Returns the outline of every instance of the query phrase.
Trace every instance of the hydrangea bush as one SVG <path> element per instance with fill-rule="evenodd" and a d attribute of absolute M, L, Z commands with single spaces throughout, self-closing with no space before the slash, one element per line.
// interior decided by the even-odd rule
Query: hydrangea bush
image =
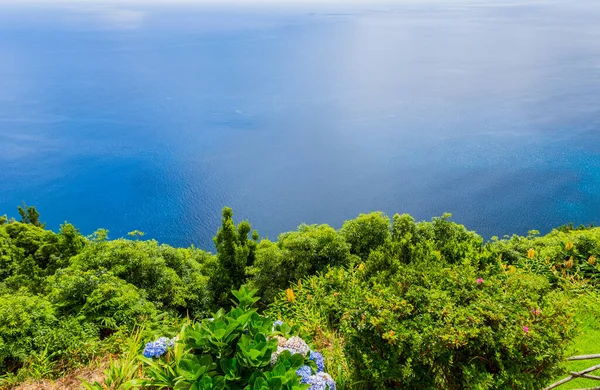
<path fill-rule="evenodd" d="M 297 336 L 293 336 L 287 339 L 280 334 L 289 334 L 290 327 L 285 325 L 282 321 L 276 321 L 272 329 L 280 333 L 274 337 L 278 342 L 277 350 L 272 355 L 271 360 L 271 364 L 275 364 L 281 354 L 286 351 L 292 354 L 298 354 L 308 358 L 310 365 L 306 364 L 299 368 L 295 373 L 301 378 L 300 383 L 310 385 L 309 390 L 336 390 L 335 382 L 331 376 L 324 372 L 324 359 L 322 354 L 316 351 L 311 350 L 305 341 L 301 338 Z"/>
<path fill-rule="evenodd" d="M 143 356 L 147 358 L 157 358 L 165 354 L 168 349 L 169 348 L 174 346 L 175 338 L 170 339 L 165 337 L 160 337 L 159 339 L 153 342 L 150 342 L 146 344 L 143 352 Z"/>
<path fill-rule="evenodd" d="M 311 350 L 305 341 L 297 335 L 298 329 L 260 315 L 252 307 L 258 299 L 254 295 L 257 290 L 250 290 L 243 286 L 240 290 L 233 292 L 237 300 L 236 306 L 228 312 L 220 310 L 210 319 L 206 319 L 196 323 L 184 325 L 177 337 L 173 339 L 162 337 L 155 341 L 146 344 L 142 360 L 146 363 L 149 378 L 140 383 L 145 387 L 168 389 L 232 389 L 265 390 L 270 389 L 293 390 L 335 390 L 335 382 L 324 370 L 323 358 L 321 354 Z"/>

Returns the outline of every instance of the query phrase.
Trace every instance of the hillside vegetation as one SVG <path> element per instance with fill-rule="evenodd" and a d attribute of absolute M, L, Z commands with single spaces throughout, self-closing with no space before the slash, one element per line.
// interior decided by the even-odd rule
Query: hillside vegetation
<path fill-rule="evenodd" d="M 223 208 L 222 223 L 215 236 L 216 255 L 194 247 L 176 248 L 143 238 L 141 232 L 132 232 L 128 238 L 109 239 L 106 229 L 85 237 L 72 225 L 65 222 L 57 233 L 46 229 L 35 207 L 19 207 L 20 220 L 0 216 L 0 386 L 10 388 L 23 381 L 59 377 L 91 364 L 110 364 L 104 379 L 87 388 L 125 389 L 139 387 L 176 388 L 151 380 L 153 362 L 139 357 L 145 343 L 163 336 L 180 336 L 164 367 L 183 388 L 235 388 L 230 359 L 223 363 L 222 346 L 210 353 L 215 365 L 224 364 L 223 379 L 209 385 L 210 369 L 195 379 L 182 379 L 191 368 L 176 360 L 207 347 L 187 329 L 195 329 L 209 339 L 221 320 L 225 328 L 235 322 L 239 333 L 230 352 L 245 348 L 242 333 L 259 334 L 269 346 L 270 337 L 299 335 L 324 356 L 324 369 L 335 378 L 338 389 L 396 388 L 419 389 L 541 389 L 566 370 L 562 362 L 568 353 L 590 352 L 591 345 L 600 345 L 599 322 L 600 228 L 563 226 L 542 237 L 533 230 L 527 237 L 515 236 L 485 242 L 481 236 L 450 220 L 449 214 L 419 223 L 408 215 L 361 214 L 337 230 L 327 225 L 300 225 L 296 231 L 282 233 L 276 241 L 262 239 L 247 220 L 235 225 L 231 208 Z M 275 374 L 265 368 L 264 364 L 247 362 L 247 367 L 265 371 L 264 384 Z M 213 365 L 200 355 L 184 364 L 201 367 Z M 286 329 L 269 330 L 273 320 L 282 320 Z M 292 379 L 288 377 L 289 389 L 309 388 Z M 301 363 L 287 356 L 287 369 Z M 254 378 L 243 381 L 259 388 Z M 231 290 L 237 291 L 234 305 Z"/>

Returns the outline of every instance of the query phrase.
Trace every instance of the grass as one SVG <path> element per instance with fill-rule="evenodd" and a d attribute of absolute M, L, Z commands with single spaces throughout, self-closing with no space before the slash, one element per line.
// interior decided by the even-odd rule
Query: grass
<path fill-rule="evenodd" d="M 576 318 L 579 324 L 581 332 L 566 355 L 570 356 L 593 354 L 600 354 L 600 297 L 598 294 L 588 293 L 576 299 L 573 303 L 576 309 Z M 575 379 L 557 388 L 557 390 L 582 389 L 587 388 L 600 387 L 600 381 L 585 379 Z M 592 360 L 572 361 L 565 364 L 567 371 L 580 371 L 585 369 L 594 365 L 600 364 L 600 359 Z M 600 376 L 600 369 L 589 374 Z M 567 374 L 560 378 L 556 378 L 557 381 L 567 376 Z"/>

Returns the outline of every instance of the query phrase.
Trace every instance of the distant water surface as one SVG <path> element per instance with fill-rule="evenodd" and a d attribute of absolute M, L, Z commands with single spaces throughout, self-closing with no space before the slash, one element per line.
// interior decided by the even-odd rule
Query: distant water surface
<path fill-rule="evenodd" d="M 397 2 L 393 5 L 229 7 L 94 4 L 14 5 L 0 2 L 0 214 L 16 215 L 16 206 L 23 201 L 36 205 L 52 230 L 67 219 L 87 234 L 103 226 L 115 238 L 137 229 L 162 242 L 212 249 L 211 239 L 219 223 L 221 207 L 231 205 L 237 220 L 248 219 L 262 235 L 272 238 L 303 223 L 329 223 L 336 227 L 361 212 L 410 213 L 420 221 L 449 211 L 461 223 L 487 237 L 538 230 L 545 232 L 562 223 L 600 223 L 600 1 Z"/>

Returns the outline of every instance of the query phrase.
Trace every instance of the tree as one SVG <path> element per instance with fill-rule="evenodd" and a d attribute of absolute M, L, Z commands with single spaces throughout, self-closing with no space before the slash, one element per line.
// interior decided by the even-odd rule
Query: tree
<path fill-rule="evenodd" d="M 229 306 L 229 291 L 239 289 L 241 285 L 245 283 L 246 267 L 253 263 L 257 246 L 258 234 L 255 230 L 250 240 L 248 236 L 252 230 L 251 225 L 248 221 L 241 221 L 236 228 L 234 221 L 232 209 L 228 207 L 224 207 L 222 211 L 222 224 L 213 240 L 217 249 L 217 257 L 218 265 L 216 274 L 213 277 L 213 286 L 216 304 Z"/>
<path fill-rule="evenodd" d="M 294 231 L 281 234 L 276 244 L 266 239 L 260 242 L 256 254 L 256 262 L 248 271 L 253 286 L 257 288 L 260 292 L 263 303 L 271 303 L 279 291 L 288 287 L 291 283 L 326 269 L 327 267 L 346 266 L 351 262 L 350 246 L 336 230 L 327 225 L 310 225 L 302 224 Z"/>
<path fill-rule="evenodd" d="M 385 243 L 390 234 L 390 221 L 388 217 L 381 212 L 374 212 L 367 214 L 361 214 L 355 219 L 344 222 L 340 232 L 345 239 L 351 246 L 351 252 L 359 256 L 363 259 L 366 259 L 371 251 L 376 249 Z"/>
<path fill-rule="evenodd" d="M 23 201 L 23 207 L 18 206 L 18 211 L 21 217 L 21 223 L 31 224 L 39 227 L 44 228 L 46 224 L 39 221 L 39 217 L 40 215 L 35 206 L 29 206 Z"/>

